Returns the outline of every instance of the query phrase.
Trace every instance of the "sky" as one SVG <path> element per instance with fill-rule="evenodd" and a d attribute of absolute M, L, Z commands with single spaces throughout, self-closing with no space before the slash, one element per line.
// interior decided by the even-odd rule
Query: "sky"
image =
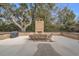
<path fill-rule="evenodd" d="M 66 6 L 70 9 L 75 13 L 78 18 L 79 16 L 79 3 L 57 3 L 56 5 L 60 8 L 62 9 Z M 18 3 L 17 6 L 18 7 L 19 7 Z"/>
<path fill-rule="evenodd" d="M 56 5 L 60 8 L 62 8 L 66 6 L 70 9 L 75 13 L 78 18 L 79 14 L 79 3 L 59 3 Z"/>
<path fill-rule="evenodd" d="M 75 13 L 76 17 L 79 17 L 79 3 L 56 3 L 56 7 L 57 6 L 62 9 L 66 6 Z M 19 7 L 19 5 L 20 4 L 16 3 L 16 6 Z"/>

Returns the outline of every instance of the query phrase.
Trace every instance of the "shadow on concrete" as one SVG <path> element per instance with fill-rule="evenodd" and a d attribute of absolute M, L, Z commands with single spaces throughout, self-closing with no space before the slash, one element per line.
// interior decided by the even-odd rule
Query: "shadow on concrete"
<path fill-rule="evenodd" d="M 52 46 L 48 43 L 42 43 L 38 44 L 38 49 L 34 55 L 35 56 L 60 56 L 60 54 L 55 51 L 53 47 L 52 49 Z"/>

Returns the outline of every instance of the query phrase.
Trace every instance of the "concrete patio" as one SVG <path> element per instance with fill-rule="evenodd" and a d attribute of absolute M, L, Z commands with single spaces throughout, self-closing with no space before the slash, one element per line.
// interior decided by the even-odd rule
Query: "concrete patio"
<path fill-rule="evenodd" d="M 27 36 L 21 36 L 19 37 L 11 39 L 1 40 L 0 41 L 0 56 L 79 56 L 79 40 L 76 40 L 62 36 L 52 36 L 52 40 L 54 40 L 54 42 L 43 42 L 37 41 L 27 40 L 30 38 Z"/>

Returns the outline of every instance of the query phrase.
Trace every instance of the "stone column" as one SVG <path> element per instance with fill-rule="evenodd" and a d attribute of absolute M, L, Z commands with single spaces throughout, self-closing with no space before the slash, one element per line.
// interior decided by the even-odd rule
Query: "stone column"
<path fill-rule="evenodd" d="M 44 22 L 42 18 L 39 19 L 35 21 L 35 31 L 36 33 L 40 33 L 44 32 Z"/>

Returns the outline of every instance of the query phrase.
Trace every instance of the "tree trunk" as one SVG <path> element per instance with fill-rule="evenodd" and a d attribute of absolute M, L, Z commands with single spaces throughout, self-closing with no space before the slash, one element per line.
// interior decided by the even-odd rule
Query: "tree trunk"
<path fill-rule="evenodd" d="M 18 26 L 22 32 L 25 32 L 27 27 L 31 25 L 32 21 L 32 19 L 30 19 L 28 24 L 26 24 L 22 23 L 25 25 L 24 27 L 20 24 L 15 21 L 16 18 L 12 16 L 12 20 L 16 26 Z"/>
<path fill-rule="evenodd" d="M 23 32 L 26 32 L 26 29 L 24 28 L 20 30 Z"/>

